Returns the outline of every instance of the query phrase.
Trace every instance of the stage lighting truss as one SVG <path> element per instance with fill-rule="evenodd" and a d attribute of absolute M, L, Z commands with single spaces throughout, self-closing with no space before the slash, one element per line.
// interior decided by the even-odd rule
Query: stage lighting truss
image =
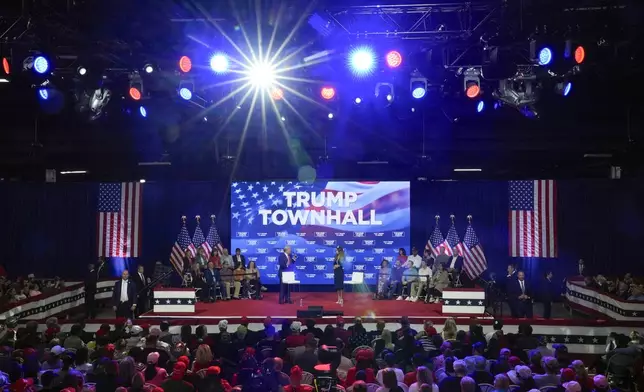
<path fill-rule="evenodd" d="M 516 109 L 520 110 L 525 107 L 533 105 L 537 102 L 539 98 L 536 75 L 532 73 L 522 73 L 510 79 L 500 80 L 498 90 L 493 92 L 493 96 L 503 103 Z"/>

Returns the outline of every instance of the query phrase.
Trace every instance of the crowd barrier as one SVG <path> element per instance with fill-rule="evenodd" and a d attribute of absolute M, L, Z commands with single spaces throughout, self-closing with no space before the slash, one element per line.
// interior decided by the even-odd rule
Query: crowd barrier
<path fill-rule="evenodd" d="M 587 313 L 602 315 L 607 318 L 622 321 L 644 321 L 644 302 L 628 301 L 612 295 L 604 293 L 596 289 L 585 287 L 583 280 L 569 279 L 566 284 L 566 298 L 571 307 Z"/>
<path fill-rule="evenodd" d="M 14 304 L 10 304 L 4 309 L 0 315 L 0 322 L 10 318 L 16 318 L 19 320 L 42 320 L 47 318 L 70 310 L 84 304 L 85 296 L 84 283 L 80 282 L 70 282 L 70 285 L 54 293 L 48 294 L 43 294 L 20 301 Z M 97 283 L 97 290 L 95 296 L 96 300 L 110 299 L 116 279 L 110 279 L 108 280 L 102 280 Z"/>

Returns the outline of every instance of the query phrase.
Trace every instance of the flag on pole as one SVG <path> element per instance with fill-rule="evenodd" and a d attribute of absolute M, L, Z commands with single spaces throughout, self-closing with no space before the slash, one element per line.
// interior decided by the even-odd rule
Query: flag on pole
<path fill-rule="evenodd" d="M 446 246 L 446 251 L 448 255 L 452 256 L 455 254 L 462 256 L 463 254 L 463 246 L 457 233 L 455 228 L 454 221 L 454 215 L 450 216 L 452 223 L 445 239 L 444 243 Z"/>
<path fill-rule="evenodd" d="M 98 241 L 97 239 L 98 256 L 109 257 L 139 257 L 141 246 L 141 216 L 142 184 L 137 183 L 100 183 L 99 188 L 99 195 L 97 225 Z"/>
<path fill-rule="evenodd" d="M 471 216 L 468 216 L 469 223 L 463 241 L 463 251 L 464 269 L 469 278 L 473 280 L 481 275 L 488 267 L 483 249 L 475 232 L 471 224 Z"/>
<path fill-rule="evenodd" d="M 509 253 L 511 257 L 534 257 L 553 258 L 557 256 L 556 194 L 556 182 L 552 180 L 536 180 L 532 181 L 509 181 L 509 230 L 510 234 Z"/>
<path fill-rule="evenodd" d="M 182 226 L 178 235 L 178 237 L 174 244 L 171 252 L 170 259 L 171 263 L 177 272 L 182 276 L 183 266 L 183 258 L 185 255 L 185 251 L 190 249 L 190 246 L 193 246 L 191 241 L 189 235 L 186 225 L 186 218 L 184 215 L 182 218 Z"/>
<path fill-rule="evenodd" d="M 440 231 L 438 222 L 441 216 L 436 215 L 435 218 L 436 223 L 433 231 L 430 237 L 425 246 L 425 250 L 429 250 L 434 258 L 440 254 L 440 247 L 444 241 L 444 237 Z"/>
<path fill-rule="evenodd" d="M 215 224 L 215 215 L 211 215 L 211 225 L 208 232 L 206 239 L 203 246 L 204 246 L 208 254 L 209 255 L 215 247 L 219 252 L 223 253 L 223 248 L 219 234 L 217 228 Z"/>
<path fill-rule="evenodd" d="M 197 224 L 193 237 L 192 241 L 193 245 L 197 248 L 202 248 L 207 252 L 207 248 L 208 249 L 205 245 L 206 241 L 204 237 L 203 232 L 200 226 L 200 216 L 198 215 L 196 216 Z M 208 255 L 210 253 L 205 253 Z"/>

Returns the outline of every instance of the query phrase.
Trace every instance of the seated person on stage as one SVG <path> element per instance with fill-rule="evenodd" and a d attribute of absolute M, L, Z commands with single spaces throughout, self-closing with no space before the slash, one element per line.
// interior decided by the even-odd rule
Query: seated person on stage
<path fill-rule="evenodd" d="M 242 282 L 244 282 L 245 274 L 245 270 L 241 264 L 237 266 L 237 267 L 234 271 L 234 290 L 233 299 L 240 299 L 240 295 Z"/>
<path fill-rule="evenodd" d="M 410 290 L 411 286 L 414 282 L 418 281 L 418 271 L 412 264 L 411 266 L 404 270 L 402 280 L 403 292 L 404 288 L 408 288 Z M 396 299 L 398 300 L 403 300 L 402 290 L 400 296 Z"/>
<path fill-rule="evenodd" d="M 391 268 L 390 289 L 389 298 L 393 298 L 402 293 L 402 281 L 404 269 L 400 260 L 396 260 L 393 268 Z"/>
<path fill-rule="evenodd" d="M 209 262 L 213 263 L 214 268 L 218 270 L 222 269 L 221 256 L 218 249 L 216 248 L 212 250 L 209 260 Z"/>
<path fill-rule="evenodd" d="M 380 266 L 378 277 L 377 294 L 377 298 L 380 299 L 388 298 L 389 290 L 392 269 L 389 266 L 389 260 L 383 259 Z"/>
<path fill-rule="evenodd" d="M 254 298 L 256 299 L 260 298 L 261 294 L 261 288 L 260 273 L 256 266 L 256 262 L 251 260 L 248 264 L 248 268 L 246 270 L 246 276 L 245 278 L 247 282 L 247 287 L 255 287 L 255 294 Z"/>
<path fill-rule="evenodd" d="M 437 264 L 436 271 L 433 275 L 431 281 L 429 289 L 430 291 L 430 297 L 429 302 L 439 303 L 443 293 L 444 288 L 448 287 L 449 283 L 449 277 L 448 273 L 444 268 L 443 264 Z"/>
<path fill-rule="evenodd" d="M 222 297 L 227 300 L 231 299 L 231 288 L 233 285 L 234 280 L 233 277 L 233 271 L 230 264 L 224 263 L 220 271 L 220 279 L 223 284 Z"/>
<path fill-rule="evenodd" d="M 207 301 L 214 302 L 215 300 L 215 285 L 219 282 L 220 278 L 219 274 L 219 270 L 215 269 L 213 262 L 208 262 L 207 267 L 204 271 L 204 275 L 207 287 L 207 292 L 205 297 Z"/>
<path fill-rule="evenodd" d="M 418 271 L 418 280 L 412 283 L 411 288 L 411 295 L 406 300 L 416 302 L 421 294 L 428 286 L 428 284 L 432 277 L 432 272 L 430 268 L 426 264 L 425 260 L 421 260 L 421 265 Z"/>

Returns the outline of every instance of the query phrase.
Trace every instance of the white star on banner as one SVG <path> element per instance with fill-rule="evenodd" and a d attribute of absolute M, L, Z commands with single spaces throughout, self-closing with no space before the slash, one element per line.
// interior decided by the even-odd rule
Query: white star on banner
<path fill-rule="evenodd" d="M 189 303 L 187 304 L 192 304 L 192 300 L 189 299 L 187 302 Z"/>
<path fill-rule="evenodd" d="M 467 303 L 467 305 L 471 305 L 472 303 L 472 301 L 468 300 Z"/>
<path fill-rule="evenodd" d="M 177 301 L 177 304 L 181 304 L 181 300 L 179 298 Z"/>
<path fill-rule="evenodd" d="M 284 188 L 284 186 L 279 186 L 278 190 L 281 192 L 283 192 Z"/>
<path fill-rule="evenodd" d="M 156 304 L 160 304 L 160 300 L 159 302 L 158 298 L 155 302 Z"/>
<path fill-rule="evenodd" d="M 241 215 L 237 212 L 235 212 L 232 214 L 232 218 L 235 219 L 239 219 L 239 215 Z"/>
<path fill-rule="evenodd" d="M 242 205 L 242 207 L 246 207 L 250 204 L 247 202 L 243 202 Z"/>
<path fill-rule="evenodd" d="M 270 185 L 276 185 L 276 182 L 271 182 Z"/>
<path fill-rule="evenodd" d="M 456 305 L 460 305 L 460 300 L 457 300 L 456 303 Z"/>
<path fill-rule="evenodd" d="M 258 197 L 258 193 L 253 193 L 252 196 L 253 198 L 257 198 Z"/>
<path fill-rule="evenodd" d="M 168 299 L 167 301 L 166 299 L 166 304 L 170 304 L 171 301 Z"/>
<path fill-rule="evenodd" d="M 598 338 L 593 338 L 593 343 L 598 343 Z"/>
<path fill-rule="evenodd" d="M 570 339 L 567 335 L 564 339 L 564 342 L 568 343 Z"/>
<path fill-rule="evenodd" d="M 556 342 L 556 338 L 554 336 L 550 338 L 551 343 L 552 342 Z"/>
<path fill-rule="evenodd" d="M 253 185 L 249 185 L 247 189 L 248 191 L 252 191 L 253 189 Z"/>
<path fill-rule="evenodd" d="M 262 192 L 267 192 L 268 191 L 268 187 L 267 186 L 263 186 L 262 190 L 264 191 Z"/>
<path fill-rule="evenodd" d="M 236 182 L 232 184 L 232 187 L 236 188 L 238 186 L 238 182 L 237 184 Z"/>
<path fill-rule="evenodd" d="M 237 194 L 241 193 L 243 191 L 239 188 L 237 188 L 234 192 Z"/>
<path fill-rule="evenodd" d="M 483 301 L 478 301 L 478 305 L 481 306 L 483 305 Z"/>
<path fill-rule="evenodd" d="M 444 302 L 447 306 L 448 305 L 450 301 L 449 300 L 445 300 Z"/>
<path fill-rule="evenodd" d="M 584 338 L 583 337 L 579 337 L 578 340 L 579 343 L 584 343 Z"/>

